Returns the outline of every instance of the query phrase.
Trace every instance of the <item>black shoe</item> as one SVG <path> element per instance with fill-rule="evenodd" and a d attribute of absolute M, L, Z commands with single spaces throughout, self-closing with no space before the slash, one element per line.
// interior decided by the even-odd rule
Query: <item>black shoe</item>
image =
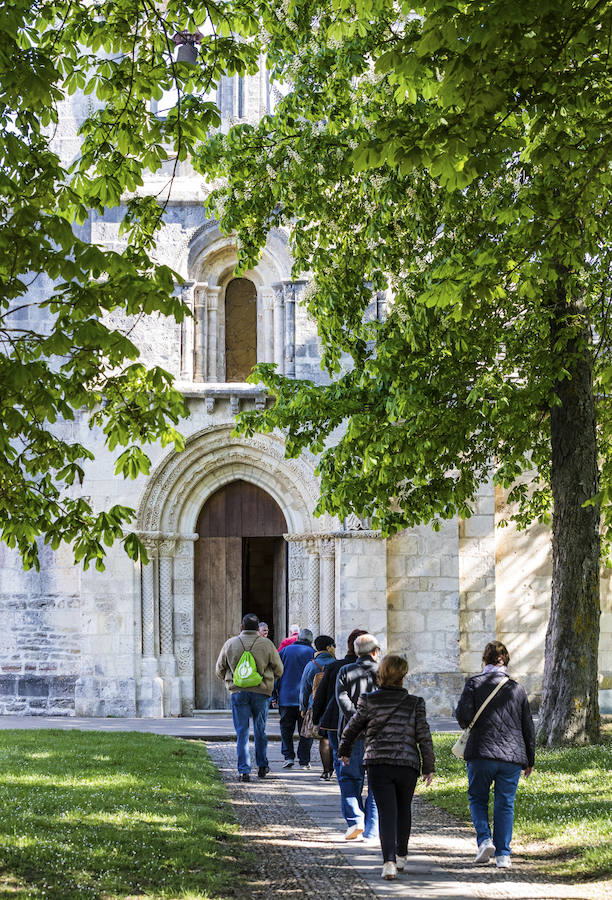
<path fill-rule="evenodd" d="M 250 774 L 248 773 L 241 773 L 243 774 L 239 774 L 239 778 L 238 780 L 242 782 L 250 782 Z"/>
<path fill-rule="evenodd" d="M 269 766 L 260 766 L 258 769 L 258 777 L 261 778 L 265 778 L 268 773 L 270 770 Z"/>
<path fill-rule="evenodd" d="M 320 779 L 323 780 L 327 781 L 331 780 L 333 772 L 324 771 L 320 776 Z"/>

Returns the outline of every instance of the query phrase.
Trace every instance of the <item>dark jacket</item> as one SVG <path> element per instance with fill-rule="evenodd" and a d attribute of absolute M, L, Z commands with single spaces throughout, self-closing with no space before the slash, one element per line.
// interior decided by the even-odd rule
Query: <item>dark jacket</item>
<path fill-rule="evenodd" d="M 423 698 L 412 695 L 402 688 L 382 687 L 374 692 L 362 694 L 358 701 L 357 710 L 345 727 L 338 751 L 338 756 L 350 757 L 354 742 L 361 736 L 365 737 L 364 761 L 367 765 L 386 764 L 410 767 L 420 772 L 422 767 L 424 775 L 435 771 L 435 756 Z"/>
<path fill-rule="evenodd" d="M 335 690 L 337 675 L 341 668 L 356 661 L 358 657 L 354 654 L 348 653 L 344 658 L 333 662 L 326 666 L 324 675 L 317 690 L 312 706 L 313 722 L 319 725 L 321 729 L 336 731 L 338 727 L 339 709 L 336 701 Z"/>
<path fill-rule="evenodd" d="M 511 679 L 500 690 L 482 712 L 472 730 L 466 746 L 465 757 L 466 761 L 478 759 L 492 759 L 515 763 L 525 768 L 534 766 L 535 750 L 535 731 L 526 692 L 517 682 Z M 474 715 L 486 698 L 505 675 L 500 669 L 496 672 L 481 673 L 467 680 L 455 712 L 456 718 L 461 728 L 466 728 L 472 720 Z"/>
<path fill-rule="evenodd" d="M 278 698 L 278 706 L 299 706 L 299 692 L 302 675 L 305 667 L 314 658 L 314 651 L 311 645 L 306 641 L 298 640 L 284 648 L 279 653 L 284 669 L 282 676 L 276 684 L 275 692 Z"/>
<path fill-rule="evenodd" d="M 339 709 L 338 736 L 341 737 L 344 727 L 356 711 L 358 701 L 361 694 L 374 690 L 376 686 L 376 676 L 378 665 L 370 655 L 358 657 L 355 663 L 343 667 L 339 671 L 336 682 L 336 699 Z"/>
<path fill-rule="evenodd" d="M 326 651 L 315 652 L 314 659 L 307 664 L 303 672 L 300 687 L 299 702 L 300 700 L 300 709 L 304 712 L 313 705 L 314 700 L 312 694 L 314 678 L 319 673 L 324 673 L 326 667 L 336 660 L 334 656 Z M 317 694 L 320 689 L 322 678 L 317 687 Z"/>

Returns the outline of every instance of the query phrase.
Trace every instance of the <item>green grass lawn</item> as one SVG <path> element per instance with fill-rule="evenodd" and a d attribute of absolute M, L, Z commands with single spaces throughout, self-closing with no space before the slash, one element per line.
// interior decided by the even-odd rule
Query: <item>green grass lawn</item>
<path fill-rule="evenodd" d="M 603 742 L 596 746 L 546 750 L 538 749 L 533 774 L 528 780 L 521 778 L 515 809 L 514 839 L 516 844 L 524 846 L 529 856 L 541 864 L 546 873 L 575 880 L 601 879 L 612 876 L 612 735 L 607 727 Z M 432 786 L 422 791 L 422 796 L 470 823 L 465 763 L 455 758 L 449 750 L 458 735 L 435 733 L 434 740 L 437 763 L 437 776 Z"/>
<path fill-rule="evenodd" d="M 46 730 L 38 731 L 0 731 L 0 896 L 14 898 L 52 898 L 71 900 L 129 898 L 142 897 L 192 900 L 233 897 L 241 880 L 243 867 L 236 829 L 219 775 L 209 760 L 203 744 L 154 735 L 72 731 Z"/>

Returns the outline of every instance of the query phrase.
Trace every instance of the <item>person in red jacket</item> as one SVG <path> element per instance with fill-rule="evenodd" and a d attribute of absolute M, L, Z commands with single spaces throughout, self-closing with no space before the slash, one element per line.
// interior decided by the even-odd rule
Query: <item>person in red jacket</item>
<path fill-rule="evenodd" d="M 286 647 L 294 643 L 298 638 L 299 633 L 300 629 L 298 624 L 291 624 L 289 636 L 284 639 L 279 646 L 278 649 L 279 652 Z"/>

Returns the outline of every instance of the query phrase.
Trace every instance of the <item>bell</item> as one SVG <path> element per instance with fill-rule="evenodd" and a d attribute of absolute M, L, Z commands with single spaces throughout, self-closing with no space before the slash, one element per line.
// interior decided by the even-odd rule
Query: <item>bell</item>
<path fill-rule="evenodd" d="M 198 51 L 194 44 L 190 43 L 184 43 L 179 45 L 177 57 L 177 62 L 184 62 L 192 65 L 197 62 L 198 55 Z"/>

